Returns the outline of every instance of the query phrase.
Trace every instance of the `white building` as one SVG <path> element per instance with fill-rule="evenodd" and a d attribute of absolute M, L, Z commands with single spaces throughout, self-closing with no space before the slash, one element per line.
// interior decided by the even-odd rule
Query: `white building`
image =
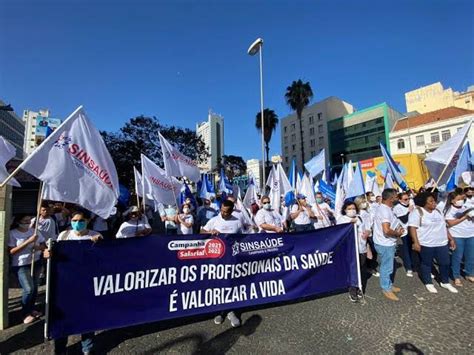
<path fill-rule="evenodd" d="M 12 144 L 16 149 L 16 154 L 15 158 L 23 159 L 23 150 L 24 136 L 25 130 L 24 125 L 20 118 L 16 115 L 14 111 L 0 110 L 0 135 Z M 0 106 L 4 107 L 5 103 L 0 100 Z"/>
<path fill-rule="evenodd" d="M 196 125 L 196 134 L 202 138 L 210 155 L 206 163 L 200 165 L 200 170 L 209 171 L 214 169 L 224 154 L 224 122 L 222 116 L 214 113 L 210 110 L 208 116 L 208 120 Z"/>
<path fill-rule="evenodd" d="M 472 118 L 474 118 L 474 111 L 456 107 L 451 107 L 419 115 L 401 118 L 397 121 L 389 135 L 391 154 L 402 154 L 406 153 L 425 154 L 433 151 L 450 138 Z M 468 138 L 471 143 L 474 142 L 474 128 L 471 127 Z"/>
<path fill-rule="evenodd" d="M 247 169 L 247 175 L 248 175 L 252 174 L 255 179 L 255 182 L 257 186 L 261 187 L 262 175 L 262 165 L 260 160 L 258 159 L 251 159 L 246 161 Z"/>
<path fill-rule="evenodd" d="M 50 117 L 50 113 L 49 109 L 42 109 L 37 112 L 29 110 L 24 110 L 23 115 L 23 120 L 25 124 L 25 135 L 23 148 L 26 155 L 29 155 L 45 138 L 48 135 L 58 127 L 61 123 L 60 119 Z"/>
<path fill-rule="evenodd" d="M 306 107 L 303 111 L 302 116 L 302 121 L 303 141 L 305 158 L 303 163 L 302 161 L 300 127 L 296 113 L 294 113 L 280 120 L 281 133 L 282 165 L 287 172 L 293 158 L 295 158 L 298 169 L 303 169 L 303 164 L 308 161 L 323 149 L 328 153 L 328 132 L 327 121 L 355 112 L 352 105 L 336 97 L 332 96 Z M 328 154 L 326 154 L 326 159 L 329 159 Z"/>

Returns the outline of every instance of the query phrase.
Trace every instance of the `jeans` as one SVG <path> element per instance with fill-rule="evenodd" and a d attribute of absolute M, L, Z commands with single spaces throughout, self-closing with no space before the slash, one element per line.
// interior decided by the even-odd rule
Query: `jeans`
<path fill-rule="evenodd" d="M 298 232 L 302 232 L 314 230 L 314 227 L 312 223 L 308 224 L 300 225 L 299 224 L 295 224 L 295 231 Z"/>
<path fill-rule="evenodd" d="M 93 350 L 94 342 L 94 332 L 90 333 L 81 334 L 81 340 L 82 352 L 85 353 L 90 352 Z M 57 354 L 65 354 L 67 345 L 68 337 L 63 337 L 65 338 L 61 338 L 55 339 L 54 344 L 54 353 Z"/>
<path fill-rule="evenodd" d="M 412 244 L 412 240 L 410 236 L 406 235 L 405 237 L 401 238 L 403 243 L 402 246 L 402 258 L 404 267 L 406 271 L 413 271 L 413 263 Z"/>
<path fill-rule="evenodd" d="M 14 267 L 14 270 L 17 274 L 18 280 L 21 286 L 22 290 L 22 313 L 24 317 L 30 315 L 34 308 L 37 296 L 39 277 L 41 266 L 39 262 L 35 262 L 34 275 L 35 276 L 31 277 L 31 264 L 22 266 Z"/>
<path fill-rule="evenodd" d="M 384 246 L 374 243 L 376 251 L 379 255 L 380 267 L 379 265 L 380 281 L 380 285 L 383 291 L 388 292 L 392 291 L 392 276 L 394 268 L 395 258 L 396 245 L 390 246 Z"/>
<path fill-rule="evenodd" d="M 420 256 L 421 262 L 420 271 L 421 269 L 421 279 L 424 284 L 432 284 L 431 273 L 433 263 L 433 259 L 436 259 L 439 267 L 439 271 L 441 279 L 441 283 L 449 283 L 449 249 L 448 245 L 444 245 L 446 246 L 432 247 L 421 246 Z"/>
<path fill-rule="evenodd" d="M 460 278 L 461 261 L 464 255 L 464 268 L 467 276 L 474 276 L 474 237 L 470 237 L 468 238 L 454 238 L 456 245 L 456 249 L 452 252 L 451 267 L 451 271 L 454 279 Z"/>

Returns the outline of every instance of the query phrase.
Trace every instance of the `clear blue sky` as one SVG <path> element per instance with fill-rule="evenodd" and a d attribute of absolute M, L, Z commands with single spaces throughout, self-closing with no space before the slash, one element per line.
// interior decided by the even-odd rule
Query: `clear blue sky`
<path fill-rule="evenodd" d="M 474 18 L 471 0 L 435 1 L 293 1 L 205 1 L 131 1 L 59 1 L 2 0 L 0 4 L 0 98 L 11 104 L 19 114 L 25 109 L 51 108 L 54 117 L 64 118 L 76 107 L 82 103 L 99 129 L 115 131 L 128 119 L 140 114 L 157 116 L 163 123 L 195 128 L 196 122 L 206 119 L 209 107 L 225 116 L 225 154 L 241 155 L 246 159 L 261 156 L 259 138 L 254 126 L 255 115 L 259 110 L 258 58 L 245 54 L 249 44 L 258 37 L 264 38 L 264 70 L 265 106 L 274 110 L 282 118 L 291 112 L 284 102 L 285 89 L 292 81 L 299 78 L 310 81 L 317 101 L 333 95 L 342 98 L 360 109 L 385 101 L 400 111 L 405 112 L 404 92 L 438 81 L 457 90 L 465 90 L 467 86 L 474 83 Z M 271 142 L 271 154 L 280 153 L 280 134 L 279 127 Z"/>

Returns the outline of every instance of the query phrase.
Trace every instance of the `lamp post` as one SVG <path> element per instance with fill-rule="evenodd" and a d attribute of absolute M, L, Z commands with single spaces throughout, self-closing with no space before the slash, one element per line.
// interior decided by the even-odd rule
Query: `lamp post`
<path fill-rule="evenodd" d="M 341 158 L 342 165 L 344 165 L 345 161 L 344 163 L 344 153 L 342 153 L 340 154 Z"/>
<path fill-rule="evenodd" d="M 263 40 L 262 38 L 258 38 L 251 44 L 248 50 L 248 54 L 253 56 L 259 52 L 260 72 L 260 90 L 261 122 L 261 127 L 262 135 L 261 139 L 262 147 L 262 173 L 263 175 L 261 183 L 261 190 L 263 194 L 265 190 L 265 180 L 266 176 L 265 173 L 265 156 L 264 133 L 264 121 L 263 88 L 263 65 L 262 54 Z"/>

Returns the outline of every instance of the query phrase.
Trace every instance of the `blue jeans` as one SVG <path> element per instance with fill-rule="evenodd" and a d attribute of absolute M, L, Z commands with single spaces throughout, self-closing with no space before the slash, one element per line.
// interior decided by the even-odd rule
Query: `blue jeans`
<path fill-rule="evenodd" d="M 30 315 L 33 310 L 36 301 L 38 288 L 40 269 L 40 263 L 36 261 L 34 271 L 34 277 L 31 276 L 31 264 L 27 265 L 14 267 L 13 269 L 17 274 L 18 280 L 21 286 L 22 290 L 22 311 L 23 317 Z"/>
<path fill-rule="evenodd" d="M 94 342 L 93 344 L 94 336 L 94 332 L 90 333 L 81 334 L 81 341 L 82 351 L 83 353 L 90 352 L 93 350 Z M 64 337 L 65 338 L 61 338 L 55 339 L 54 344 L 54 353 L 57 354 L 66 354 L 66 350 L 68 338 Z"/>
<path fill-rule="evenodd" d="M 380 281 L 380 285 L 383 291 L 388 292 L 392 291 L 392 276 L 394 268 L 395 258 L 396 245 L 390 246 L 384 246 L 374 243 L 377 252 L 379 256 L 380 266 L 379 265 Z"/>
<path fill-rule="evenodd" d="M 439 271 L 441 279 L 441 283 L 449 283 L 449 248 L 447 244 L 446 246 L 432 247 L 421 246 L 420 256 L 421 262 L 420 271 L 421 269 L 421 279 L 424 284 L 432 284 L 431 273 L 434 258 L 436 259 L 439 267 Z"/>
<path fill-rule="evenodd" d="M 461 262 L 464 255 L 464 268 L 467 276 L 474 276 L 474 237 L 470 237 L 468 238 L 454 238 L 456 245 L 456 249 L 452 252 L 451 267 L 451 271 L 454 279 L 460 278 L 460 274 Z"/>
<path fill-rule="evenodd" d="M 406 271 L 413 271 L 413 266 L 412 245 L 412 241 L 410 236 L 406 235 L 405 237 L 401 238 L 402 240 L 402 258 L 404 267 Z"/>

